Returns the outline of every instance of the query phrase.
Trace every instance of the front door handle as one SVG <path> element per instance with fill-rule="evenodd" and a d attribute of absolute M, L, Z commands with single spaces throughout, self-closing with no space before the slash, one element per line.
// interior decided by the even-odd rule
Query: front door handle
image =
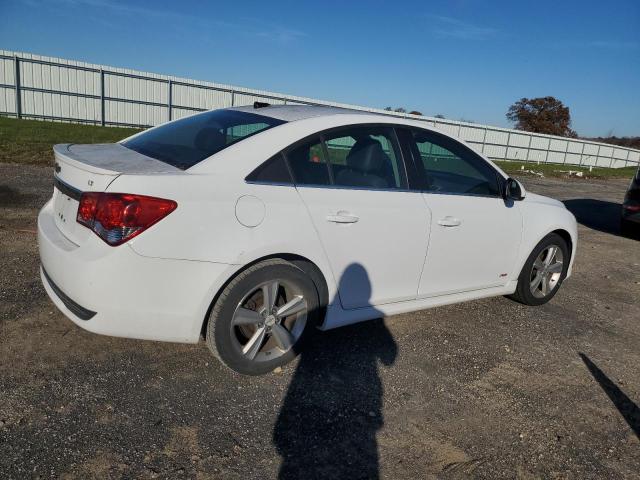
<path fill-rule="evenodd" d="M 339 211 L 334 215 L 327 215 L 326 220 L 330 222 L 343 224 L 356 223 L 359 219 L 359 217 L 343 211 Z"/>
<path fill-rule="evenodd" d="M 438 224 L 445 227 L 455 227 L 460 226 L 462 222 L 458 219 L 454 217 L 448 216 L 447 216 L 439 220 L 438 219 Z"/>

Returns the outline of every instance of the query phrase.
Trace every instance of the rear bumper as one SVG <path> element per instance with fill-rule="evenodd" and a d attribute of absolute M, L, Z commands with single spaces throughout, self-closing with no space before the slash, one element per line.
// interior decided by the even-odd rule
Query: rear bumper
<path fill-rule="evenodd" d="M 199 341 L 203 321 L 214 295 L 236 266 L 214 263 L 144 257 L 136 253 L 127 244 L 112 248 L 96 237 L 77 247 L 56 228 L 51 201 L 43 207 L 38 217 L 38 239 L 41 264 L 41 276 L 44 287 L 54 304 L 71 320 L 82 328 L 95 333 L 132 338 L 192 343 Z"/>
<path fill-rule="evenodd" d="M 55 295 L 71 313 L 80 319 L 85 321 L 89 320 L 95 316 L 97 312 L 94 312 L 83 307 L 66 295 L 51 279 L 45 270 L 41 266 L 41 279 L 44 286 L 48 286 L 51 290 L 50 296 Z"/>

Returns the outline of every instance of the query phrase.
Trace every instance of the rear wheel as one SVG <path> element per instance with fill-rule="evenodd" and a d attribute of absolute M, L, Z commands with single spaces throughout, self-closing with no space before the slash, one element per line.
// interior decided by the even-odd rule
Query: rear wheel
<path fill-rule="evenodd" d="M 254 265 L 242 272 L 230 282 L 221 294 L 211 312 L 208 322 L 206 340 L 210 349 L 225 365 L 239 373 L 250 375 L 263 374 L 289 362 L 296 356 L 317 321 L 318 311 L 318 296 L 314 283 L 302 270 L 291 263 L 280 259 L 272 259 Z"/>
<path fill-rule="evenodd" d="M 556 234 L 550 234 L 541 241 L 534 249 L 525 263 L 518 280 L 518 284 L 515 293 L 509 297 L 525 305 L 541 305 L 548 302 L 556 294 L 566 275 L 570 259 L 570 254 L 566 241 L 560 236 Z"/>
<path fill-rule="evenodd" d="M 621 234 L 626 237 L 635 238 L 640 236 L 640 224 L 632 222 L 623 218 L 620 225 Z"/>

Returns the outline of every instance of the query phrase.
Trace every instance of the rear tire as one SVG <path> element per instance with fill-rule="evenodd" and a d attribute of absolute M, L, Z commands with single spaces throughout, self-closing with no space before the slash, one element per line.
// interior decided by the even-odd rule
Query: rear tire
<path fill-rule="evenodd" d="M 247 375 L 258 375 L 266 373 L 293 360 L 300 351 L 317 324 L 319 307 L 318 294 L 314 283 L 301 269 L 289 262 L 281 259 L 271 259 L 256 264 L 241 272 L 224 288 L 209 315 L 206 334 L 206 343 L 213 354 L 225 365 L 236 372 Z"/>
<path fill-rule="evenodd" d="M 621 235 L 630 238 L 638 238 L 640 235 L 640 225 L 636 223 L 627 220 L 623 218 L 620 224 Z"/>
<path fill-rule="evenodd" d="M 548 235 L 538 243 L 526 261 L 519 276 L 516 291 L 509 298 L 526 305 L 536 306 L 544 304 L 551 300 L 557 292 L 566 276 L 570 260 L 570 254 L 567 243 L 562 237 L 557 234 L 553 233 Z"/>

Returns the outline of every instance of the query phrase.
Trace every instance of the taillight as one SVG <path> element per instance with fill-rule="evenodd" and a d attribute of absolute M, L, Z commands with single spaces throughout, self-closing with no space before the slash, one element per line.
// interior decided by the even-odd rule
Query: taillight
<path fill-rule="evenodd" d="M 176 201 L 152 197 L 132 194 L 112 193 L 86 192 L 81 195 L 77 216 L 77 222 L 91 229 L 103 240 L 108 244 L 112 246 L 120 245 L 141 233 L 176 209 L 177 205 Z"/>
<path fill-rule="evenodd" d="M 631 212 L 640 212 L 640 204 L 623 204 L 623 208 Z"/>

